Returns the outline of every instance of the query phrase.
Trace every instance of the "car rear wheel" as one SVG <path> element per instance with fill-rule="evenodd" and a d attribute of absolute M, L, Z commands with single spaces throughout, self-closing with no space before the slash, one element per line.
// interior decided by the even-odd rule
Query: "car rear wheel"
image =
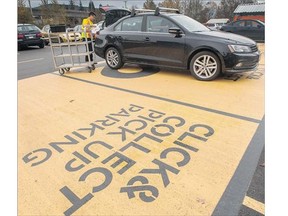
<path fill-rule="evenodd" d="M 39 44 L 39 48 L 44 48 L 45 46 L 45 44 L 43 40 L 42 43 Z"/>
<path fill-rule="evenodd" d="M 199 80 L 206 81 L 210 81 L 215 79 L 219 76 L 220 72 L 221 65 L 219 59 L 214 53 L 207 51 L 203 51 L 198 53 L 191 59 L 190 66 L 190 71 L 193 77 Z"/>
<path fill-rule="evenodd" d="M 123 64 L 121 55 L 117 49 L 113 47 L 109 47 L 111 48 L 108 48 L 105 54 L 105 59 L 108 66 L 112 69 L 118 69 L 122 67 L 124 63 Z"/>

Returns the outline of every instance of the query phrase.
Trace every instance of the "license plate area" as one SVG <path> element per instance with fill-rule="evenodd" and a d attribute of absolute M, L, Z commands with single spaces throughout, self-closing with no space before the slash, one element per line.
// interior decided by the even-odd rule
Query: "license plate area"
<path fill-rule="evenodd" d="M 36 34 L 29 34 L 24 36 L 28 39 L 32 39 L 36 38 Z"/>

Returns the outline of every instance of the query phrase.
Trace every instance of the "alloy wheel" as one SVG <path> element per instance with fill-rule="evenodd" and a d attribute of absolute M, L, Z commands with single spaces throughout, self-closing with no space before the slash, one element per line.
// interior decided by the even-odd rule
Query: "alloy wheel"
<path fill-rule="evenodd" d="M 200 78 L 205 79 L 209 79 L 214 76 L 218 69 L 218 64 L 215 58 L 210 55 L 200 55 L 195 61 L 193 65 L 193 69 L 195 74 L 196 75 Z"/>
<path fill-rule="evenodd" d="M 112 49 L 108 51 L 106 55 L 107 62 L 109 65 L 110 66 L 114 68 L 117 67 L 118 63 L 119 65 L 119 56 L 117 52 L 114 50 Z"/>

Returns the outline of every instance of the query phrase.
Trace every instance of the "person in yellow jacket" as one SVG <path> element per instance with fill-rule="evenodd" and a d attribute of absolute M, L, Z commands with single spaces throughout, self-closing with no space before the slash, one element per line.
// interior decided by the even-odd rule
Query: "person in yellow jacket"
<path fill-rule="evenodd" d="M 87 41 L 89 41 L 93 40 L 93 35 L 91 31 L 91 29 L 93 26 L 93 22 L 96 16 L 97 15 L 93 12 L 90 12 L 87 18 L 84 18 L 82 22 L 82 40 L 85 41 L 87 37 Z M 88 43 L 88 47 L 89 51 L 92 51 L 92 43 Z M 93 61 L 93 54 L 90 54 L 90 61 Z M 88 56 L 85 56 L 85 61 L 87 62 L 89 61 Z M 84 30 L 86 26 L 86 38 L 85 36 L 85 32 Z M 86 51 L 88 52 L 87 49 Z"/>

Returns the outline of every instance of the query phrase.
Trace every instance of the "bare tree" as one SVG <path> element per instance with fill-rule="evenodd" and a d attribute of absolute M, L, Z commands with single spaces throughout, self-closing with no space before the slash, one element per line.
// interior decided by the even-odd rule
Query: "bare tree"
<path fill-rule="evenodd" d="M 84 11 L 84 8 L 82 4 L 82 1 L 80 0 L 79 5 L 80 9 L 79 7 L 80 11 Z"/>
<path fill-rule="evenodd" d="M 154 9 L 152 10 L 156 9 L 156 5 L 153 0 L 146 0 L 146 2 L 144 2 L 143 7 L 145 9 Z"/>
<path fill-rule="evenodd" d="M 89 4 L 88 8 L 89 6 L 89 11 L 95 11 L 95 6 L 92 0 L 90 0 Z"/>
<path fill-rule="evenodd" d="M 18 17 L 18 23 L 29 23 L 33 22 L 33 17 L 31 15 L 30 11 L 26 6 L 26 0 L 17 0 Z"/>
<path fill-rule="evenodd" d="M 69 9 L 74 10 L 75 8 L 75 0 L 69 0 Z"/>
<path fill-rule="evenodd" d="M 52 9 L 51 12 L 53 23 L 54 24 L 66 24 L 66 12 L 65 8 L 60 5 L 59 4 L 58 0 L 51 0 L 51 6 L 52 4 L 51 9 Z"/>
<path fill-rule="evenodd" d="M 161 7 L 171 8 L 175 8 L 180 10 L 181 8 L 181 4 L 180 0 L 164 0 L 164 1 L 159 3 L 158 5 Z"/>
<path fill-rule="evenodd" d="M 41 10 L 42 17 L 42 21 L 44 25 L 49 24 L 50 24 L 50 19 L 51 17 L 49 9 L 49 5 L 48 0 L 41 0 L 40 6 Z"/>
<path fill-rule="evenodd" d="M 210 18 L 211 19 L 216 17 L 218 7 L 216 3 L 214 2 L 209 2 L 204 6 L 204 10 L 208 12 L 206 12 L 207 20 L 207 22 Z"/>
<path fill-rule="evenodd" d="M 201 13 L 203 9 L 203 5 L 201 0 L 184 0 L 182 3 L 182 8 L 184 12 L 184 14 L 195 19 L 199 21 L 201 18 Z"/>
<path fill-rule="evenodd" d="M 253 0 L 221 0 L 220 4 L 219 4 L 217 13 L 216 17 L 219 18 L 226 18 L 233 19 L 233 13 L 237 7 L 238 5 L 250 3 L 254 3 L 257 1 Z"/>

